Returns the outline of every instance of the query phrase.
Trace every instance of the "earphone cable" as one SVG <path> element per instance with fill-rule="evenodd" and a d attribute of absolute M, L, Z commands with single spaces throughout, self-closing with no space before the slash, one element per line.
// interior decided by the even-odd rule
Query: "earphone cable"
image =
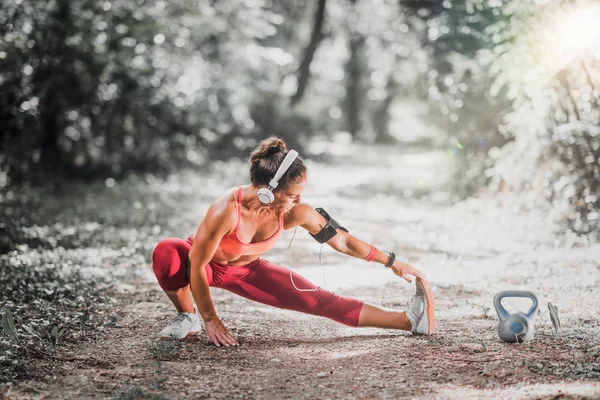
<path fill-rule="evenodd" d="M 311 289 L 302 289 L 297 287 L 293 279 L 293 270 L 291 254 L 291 246 L 296 234 L 297 225 L 294 230 L 293 235 L 288 245 L 289 271 L 290 269 L 290 280 L 292 284 L 297 291 L 306 292 L 314 292 L 318 290 L 319 286 L 315 286 L 315 288 Z M 321 244 L 319 255 L 319 260 L 322 270 L 323 285 L 326 289 L 325 280 L 325 273 L 321 255 L 322 255 L 323 244 Z"/>

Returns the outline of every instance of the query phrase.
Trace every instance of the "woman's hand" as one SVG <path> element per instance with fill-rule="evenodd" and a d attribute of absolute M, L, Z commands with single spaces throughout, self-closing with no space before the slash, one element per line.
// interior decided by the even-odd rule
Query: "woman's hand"
<path fill-rule="evenodd" d="M 407 263 L 397 260 L 396 259 L 391 268 L 394 273 L 404 279 L 411 284 L 412 280 L 409 276 L 410 275 L 426 280 L 426 279 L 424 274 Z"/>
<path fill-rule="evenodd" d="M 205 325 L 206 331 L 209 337 L 218 348 L 222 345 L 227 347 L 232 346 L 238 346 L 239 344 L 237 340 L 230 334 L 224 325 L 219 318 L 216 316 L 204 321 Z"/>

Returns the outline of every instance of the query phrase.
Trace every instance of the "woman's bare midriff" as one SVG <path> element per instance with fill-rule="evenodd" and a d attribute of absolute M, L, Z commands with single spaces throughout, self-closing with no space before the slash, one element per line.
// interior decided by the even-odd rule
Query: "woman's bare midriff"
<path fill-rule="evenodd" d="M 211 261 L 215 262 L 221 265 L 240 266 L 249 264 L 259 258 L 260 258 L 260 255 L 242 255 L 242 256 L 225 252 L 220 248 L 218 248 Z"/>

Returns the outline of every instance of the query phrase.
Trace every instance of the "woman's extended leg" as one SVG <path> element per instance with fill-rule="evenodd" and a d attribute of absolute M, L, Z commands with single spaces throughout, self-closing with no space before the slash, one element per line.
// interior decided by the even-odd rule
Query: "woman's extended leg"
<path fill-rule="evenodd" d="M 358 327 L 374 327 L 396 329 L 400 329 L 410 331 L 412 327 L 411 323 L 407 317 L 405 312 L 400 312 L 391 310 L 387 310 L 365 303 L 360 313 L 358 323 Z"/>
<path fill-rule="evenodd" d="M 363 309 L 359 318 L 359 326 L 370 326 L 386 328 L 397 328 L 410 331 L 415 334 L 420 334 L 429 335 L 434 333 L 436 325 L 436 321 L 434 309 L 435 307 L 433 294 L 427 281 L 417 278 L 415 283 L 416 289 L 415 296 L 410 299 L 408 303 L 408 307 L 406 312 L 397 312 L 367 305 Z"/>
<path fill-rule="evenodd" d="M 416 291 L 415 296 L 410 299 L 408 303 L 408 307 L 406 312 L 397 312 L 367 305 L 363 309 L 359 318 L 359 326 L 369 326 L 387 328 L 396 328 L 410 331 L 415 334 L 423 334 L 428 335 L 434 333 L 436 324 L 435 312 L 434 311 L 435 306 L 432 292 L 427 281 L 417 278 L 416 281 Z"/>
<path fill-rule="evenodd" d="M 315 291 L 298 291 L 291 283 L 289 269 L 271 263 L 266 260 L 262 259 L 248 274 L 240 278 L 222 281 L 221 287 L 251 300 L 281 308 L 299 311 L 310 314 L 326 317 L 347 325 L 356 327 L 363 326 L 411 330 L 411 324 L 407 317 L 406 313 L 383 309 L 372 305 L 366 304 L 362 301 L 354 298 L 344 297 L 320 288 Z M 294 282 L 297 287 L 303 289 L 313 289 L 315 285 L 300 275 L 293 273 Z"/>
<path fill-rule="evenodd" d="M 296 291 L 290 280 L 289 269 L 273 264 L 266 260 L 260 259 L 245 275 L 231 275 L 227 272 L 219 286 L 222 288 L 254 301 L 280 308 L 293 310 L 329 318 L 349 326 L 357 327 L 359 315 L 363 306 L 363 301 L 338 295 L 320 288 L 315 291 Z M 300 275 L 294 273 L 293 277 L 296 287 L 311 289 L 316 286 Z"/>

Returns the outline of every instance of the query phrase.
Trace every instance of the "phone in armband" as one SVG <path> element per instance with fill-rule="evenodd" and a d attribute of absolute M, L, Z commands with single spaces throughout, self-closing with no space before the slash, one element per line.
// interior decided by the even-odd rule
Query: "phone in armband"
<path fill-rule="evenodd" d="M 321 231 L 316 234 L 315 235 L 311 234 L 312 237 L 320 243 L 324 243 L 334 237 L 337 233 L 338 228 L 348 233 L 348 230 L 342 226 L 334 219 L 322 208 L 319 207 L 314 209 L 328 221 Z"/>

